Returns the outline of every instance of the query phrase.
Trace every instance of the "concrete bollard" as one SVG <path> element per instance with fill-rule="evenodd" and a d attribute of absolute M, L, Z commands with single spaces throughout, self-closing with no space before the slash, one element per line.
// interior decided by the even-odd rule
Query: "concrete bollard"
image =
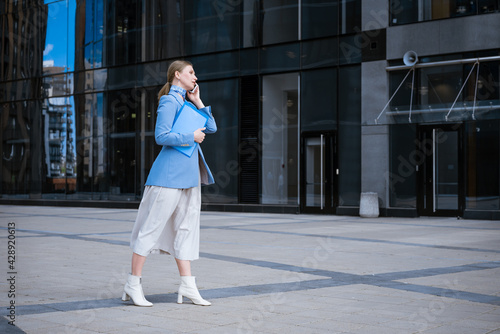
<path fill-rule="evenodd" d="M 360 217 L 367 218 L 375 218 L 379 216 L 378 194 L 374 192 L 367 192 L 365 193 L 361 193 L 360 204 L 360 209 L 359 211 Z"/>

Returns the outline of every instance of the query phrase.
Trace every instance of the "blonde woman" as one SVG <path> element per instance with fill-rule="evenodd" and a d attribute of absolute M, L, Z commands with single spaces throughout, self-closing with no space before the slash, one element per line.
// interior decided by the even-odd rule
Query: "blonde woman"
<path fill-rule="evenodd" d="M 215 133 L 217 129 L 216 123 L 212 115 L 210 106 L 205 107 L 200 97 L 200 90 L 196 84 L 197 78 L 192 65 L 189 61 L 177 60 L 170 65 L 167 72 L 167 82 L 160 91 L 155 132 L 156 143 L 163 146 L 150 171 L 131 236 L 132 260 L 132 271 L 124 288 L 122 300 L 127 301 L 131 299 L 136 306 L 152 306 L 153 304 L 146 300 L 142 289 L 141 280 L 142 270 L 147 256 L 152 253 L 171 254 L 175 259 L 181 279 L 177 302 L 182 304 L 184 296 L 190 299 L 194 304 L 207 306 L 212 304 L 201 297 L 191 272 L 191 261 L 199 259 L 199 244 L 201 197 L 201 185 L 215 183 L 212 174 L 204 158 L 200 145 L 203 141 L 206 133 Z M 171 131 L 176 116 L 186 100 L 187 97 L 192 105 L 209 118 L 205 126 L 189 133 L 175 133 Z M 196 145 L 194 153 L 189 157 L 175 149 L 174 146 L 192 146 Z"/>

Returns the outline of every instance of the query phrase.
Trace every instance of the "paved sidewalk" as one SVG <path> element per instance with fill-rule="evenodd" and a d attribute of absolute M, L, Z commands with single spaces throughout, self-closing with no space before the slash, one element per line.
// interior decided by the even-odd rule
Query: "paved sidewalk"
<path fill-rule="evenodd" d="M 464 220 L 449 218 L 366 218 L 333 216 L 202 212 L 201 250 L 200 259 L 192 263 L 202 297 L 214 303 L 209 307 L 196 306 L 190 303 L 176 304 L 176 296 L 179 280 L 174 260 L 168 255 L 150 255 L 143 273 L 143 285 L 146 296 L 155 305 L 151 308 L 136 307 L 120 300 L 124 283 L 129 272 L 131 253 L 128 242 L 137 210 L 83 208 L 0 206 L 1 268 L 4 274 L 0 284 L 1 316 L 0 333 L 329 333 L 500 333 L 500 222 Z M 11 221 L 15 238 L 15 262 L 8 262 L 8 225 Z M 8 309 L 13 302 L 16 310 Z M 14 320 L 15 328 L 7 323 Z"/>

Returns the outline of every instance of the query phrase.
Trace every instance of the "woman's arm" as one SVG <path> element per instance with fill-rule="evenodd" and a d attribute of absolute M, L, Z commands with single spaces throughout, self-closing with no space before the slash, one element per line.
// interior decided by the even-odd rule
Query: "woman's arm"
<path fill-rule="evenodd" d="M 165 95 L 161 97 L 157 112 L 157 117 L 155 131 L 155 137 L 157 145 L 168 146 L 181 146 L 186 145 L 190 146 L 194 145 L 194 133 L 190 133 L 182 134 L 171 132 L 172 127 L 178 108 L 180 108 L 176 100 Z"/>
<path fill-rule="evenodd" d="M 209 117 L 205 126 L 206 129 L 202 132 L 209 133 L 207 134 L 215 133 L 217 130 L 217 126 L 214 118 L 211 112 L 211 107 L 209 106 L 198 110 L 209 116 Z"/>
<path fill-rule="evenodd" d="M 192 103 L 193 103 L 198 110 L 204 113 L 209 116 L 207 123 L 205 127 L 206 128 L 203 132 L 208 134 L 215 133 L 217 130 L 217 126 L 214 118 L 211 112 L 211 108 L 210 106 L 206 107 L 202 101 L 200 97 L 200 89 L 199 87 L 192 93 L 188 91 L 187 96 Z"/>

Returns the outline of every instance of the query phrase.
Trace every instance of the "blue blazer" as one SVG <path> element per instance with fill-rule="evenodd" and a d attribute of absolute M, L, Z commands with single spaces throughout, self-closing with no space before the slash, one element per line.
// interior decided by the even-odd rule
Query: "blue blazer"
<path fill-rule="evenodd" d="M 180 96 L 176 93 L 172 92 L 161 97 L 157 111 L 157 117 L 155 131 L 155 135 L 156 143 L 163 146 L 161 151 L 155 160 L 149 174 L 146 185 L 185 189 L 198 186 L 200 184 L 210 184 L 214 183 L 213 176 L 204 158 L 200 144 L 189 158 L 171 146 L 195 145 L 194 133 L 184 133 L 180 134 L 171 132 L 172 125 L 177 114 L 181 108 L 184 102 Z M 212 115 L 210 106 L 198 109 L 209 116 L 204 133 L 215 133 L 217 129 L 216 123 Z"/>

